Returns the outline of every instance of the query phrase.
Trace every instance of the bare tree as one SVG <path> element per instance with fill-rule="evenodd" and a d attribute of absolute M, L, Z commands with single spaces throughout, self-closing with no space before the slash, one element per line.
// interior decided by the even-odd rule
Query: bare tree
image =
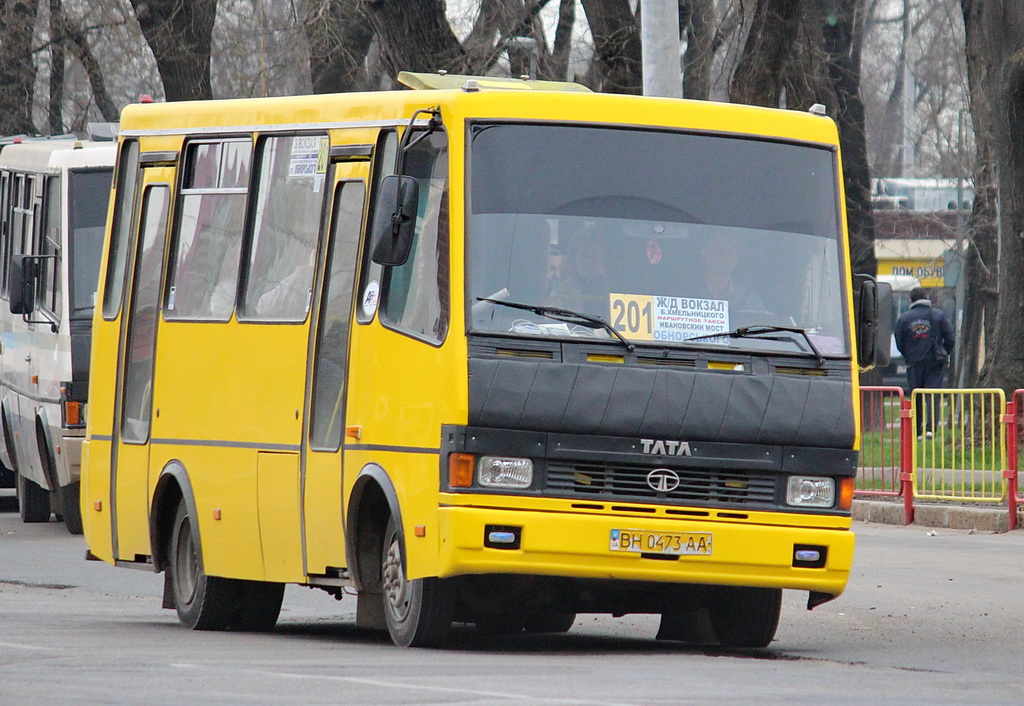
<path fill-rule="evenodd" d="M 837 104 L 835 113 L 841 139 L 851 262 L 854 273 L 876 274 L 877 263 L 874 251 L 874 225 L 870 197 L 870 174 L 867 160 L 864 107 L 860 93 L 860 52 L 863 36 L 864 0 L 828 0 L 830 10 L 823 29 L 829 72 Z"/>
<path fill-rule="evenodd" d="M 313 89 L 315 93 L 344 92 L 356 90 L 368 87 L 365 62 L 374 34 L 369 18 L 364 13 L 359 0 L 309 0 L 304 20 L 304 28 L 310 44 L 310 66 Z"/>
<path fill-rule="evenodd" d="M 971 85 L 971 103 L 979 145 L 984 142 L 990 129 L 998 183 L 1000 231 L 998 269 L 998 305 L 995 317 L 993 340 L 987 342 L 985 363 L 981 375 L 981 384 L 1010 391 L 1020 386 L 1024 378 L 1024 328 L 1020 323 L 1024 314 L 1024 269 L 1019 265 L 1024 259 L 1024 153 L 1024 4 L 997 2 L 990 0 L 961 0 L 967 43 L 967 60 Z M 974 232 L 979 259 L 992 249 L 986 238 Z M 977 200 L 971 223 L 976 226 L 983 223 L 975 218 L 980 209 Z M 979 168 L 984 169 L 987 154 L 979 154 Z M 976 176 L 984 191 L 986 179 L 976 170 Z"/>
<path fill-rule="evenodd" d="M 34 98 L 34 88 L 36 70 L 32 57 L 33 30 L 38 8 L 37 0 L 0 0 L 0 134 L 31 133 L 37 132 L 31 114 Z"/>
<path fill-rule="evenodd" d="M 757 0 L 751 25 L 741 57 L 729 85 L 730 101 L 735 102 L 779 108 L 783 82 L 782 75 L 791 54 L 801 20 L 803 0 Z"/>
<path fill-rule="evenodd" d="M 382 60 L 387 74 L 394 78 L 402 70 L 425 72 L 434 72 L 442 69 L 455 73 L 463 73 L 466 68 L 466 53 L 445 17 L 444 0 L 416 0 L 415 4 L 404 0 L 363 0 L 363 7 L 379 39 Z"/>
<path fill-rule="evenodd" d="M 130 0 L 140 26 L 153 53 L 163 84 L 165 97 L 169 101 L 205 99 L 212 98 L 210 63 L 211 49 L 211 36 L 216 16 L 217 0 Z"/>
<path fill-rule="evenodd" d="M 630 6 L 629 0 L 581 0 L 593 36 L 594 48 L 593 68 L 598 70 L 597 90 L 614 93 L 641 94 L 643 86 L 640 25 Z"/>

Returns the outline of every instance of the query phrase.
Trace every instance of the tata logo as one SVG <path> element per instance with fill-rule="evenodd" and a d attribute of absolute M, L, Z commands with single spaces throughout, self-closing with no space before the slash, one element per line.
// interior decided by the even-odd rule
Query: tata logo
<path fill-rule="evenodd" d="M 691 450 L 688 442 L 669 440 L 641 439 L 642 449 L 642 453 L 652 455 L 683 456 L 691 456 Z"/>
<path fill-rule="evenodd" d="M 676 489 L 680 483 L 680 479 L 677 473 L 669 469 L 659 468 L 651 471 L 647 476 L 647 483 L 653 490 L 659 493 L 667 493 Z"/>

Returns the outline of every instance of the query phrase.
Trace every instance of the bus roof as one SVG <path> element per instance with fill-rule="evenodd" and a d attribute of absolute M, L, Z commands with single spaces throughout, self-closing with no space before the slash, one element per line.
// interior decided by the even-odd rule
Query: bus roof
<path fill-rule="evenodd" d="M 834 122 L 829 118 L 800 111 L 701 101 L 594 93 L 569 90 L 513 90 L 488 85 L 491 79 L 480 77 L 467 87 L 468 76 L 447 77 L 456 79 L 461 88 L 432 89 L 422 81 L 424 90 L 412 90 L 162 103 L 131 104 L 123 110 L 120 125 L 121 136 L 151 136 L 194 135 L 254 132 L 270 129 L 284 130 L 403 126 L 415 110 L 440 105 L 443 119 L 451 125 L 452 119 L 498 119 L 673 128 L 723 134 L 739 134 L 814 143 L 838 148 L 838 133 Z M 507 78 L 506 83 L 531 84 Z"/>
<path fill-rule="evenodd" d="M 53 139 L 10 144 L 4 146 L 0 152 L 0 168 L 14 169 L 26 171 L 56 171 L 62 168 L 80 168 L 113 166 L 116 155 L 116 142 L 94 142 L 71 139 Z"/>

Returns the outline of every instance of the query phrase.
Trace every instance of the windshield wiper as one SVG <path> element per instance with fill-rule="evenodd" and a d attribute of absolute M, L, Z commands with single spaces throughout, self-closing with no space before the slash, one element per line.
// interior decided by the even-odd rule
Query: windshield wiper
<path fill-rule="evenodd" d="M 758 337 L 778 341 L 789 341 L 803 349 L 799 342 L 791 336 L 772 336 L 764 334 L 782 333 L 798 334 L 802 336 L 816 360 L 818 367 L 822 367 L 825 361 L 823 356 L 814 343 L 806 329 L 801 328 L 770 325 L 755 325 L 747 327 L 741 327 L 731 331 L 697 336 L 685 339 L 685 341 L 695 341 L 719 338 L 745 338 Z"/>
<path fill-rule="evenodd" d="M 625 345 L 628 351 L 633 352 L 636 346 L 627 339 L 602 318 L 595 316 L 557 307 L 533 305 L 486 297 L 477 297 L 477 301 L 484 301 L 512 308 L 528 311 L 561 322 L 593 328 L 600 328 L 606 330 Z"/>

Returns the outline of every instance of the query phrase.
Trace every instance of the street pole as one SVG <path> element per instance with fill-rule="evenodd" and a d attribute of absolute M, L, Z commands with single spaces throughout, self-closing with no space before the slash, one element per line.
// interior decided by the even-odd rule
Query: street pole
<path fill-rule="evenodd" d="M 674 0 L 641 0 L 641 21 L 643 88 L 644 95 L 677 98 L 682 98 L 682 83 L 681 76 L 678 2 Z"/>

